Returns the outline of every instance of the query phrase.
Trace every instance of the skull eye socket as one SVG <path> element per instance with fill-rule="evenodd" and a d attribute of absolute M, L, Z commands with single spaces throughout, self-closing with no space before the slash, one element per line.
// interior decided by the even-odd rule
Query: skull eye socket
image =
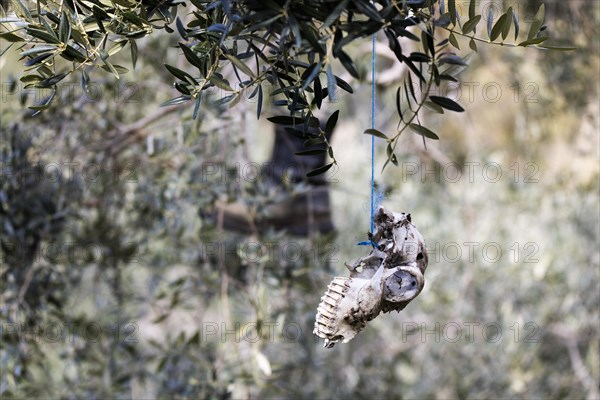
<path fill-rule="evenodd" d="M 417 257 L 415 258 L 418 260 L 420 260 L 424 258 L 423 253 L 418 253 Z"/>

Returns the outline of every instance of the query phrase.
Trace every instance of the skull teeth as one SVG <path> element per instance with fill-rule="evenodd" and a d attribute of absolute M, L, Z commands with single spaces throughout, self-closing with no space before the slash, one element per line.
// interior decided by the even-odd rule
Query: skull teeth
<path fill-rule="evenodd" d="M 314 334 L 327 340 L 331 337 L 335 330 L 334 325 L 335 325 L 336 313 L 337 309 L 344 297 L 349 287 L 348 282 L 351 279 L 343 277 L 336 277 L 328 286 L 328 290 L 321 298 L 321 302 L 317 309 L 317 315 L 314 330 Z"/>

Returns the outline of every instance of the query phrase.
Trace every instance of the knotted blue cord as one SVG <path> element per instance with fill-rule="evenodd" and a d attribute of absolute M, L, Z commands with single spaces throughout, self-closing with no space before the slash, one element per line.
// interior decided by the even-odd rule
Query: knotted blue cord
<path fill-rule="evenodd" d="M 375 130 L 375 105 L 376 101 L 375 97 L 376 91 L 375 73 L 376 53 L 375 54 L 376 36 L 373 32 L 372 37 L 371 70 L 371 78 L 372 82 L 371 87 L 371 128 Z M 375 137 L 371 134 L 371 201 L 370 224 L 370 232 L 374 232 L 374 223 L 373 219 L 375 210 L 375 183 L 374 179 L 375 169 Z"/>
<path fill-rule="evenodd" d="M 378 200 L 375 199 L 375 137 L 371 134 L 371 181 L 370 204 L 370 232 L 374 233 L 374 213 L 376 207 L 381 200 L 382 195 L 378 194 Z M 371 128 L 375 129 L 376 87 L 375 77 L 376 57 L 375 47 L 376 43 L 376 36 L 374 32 L 372 36 L 371 71 Z M 376 245 L 370 240 L 357 243 L 359 245 Z"/>

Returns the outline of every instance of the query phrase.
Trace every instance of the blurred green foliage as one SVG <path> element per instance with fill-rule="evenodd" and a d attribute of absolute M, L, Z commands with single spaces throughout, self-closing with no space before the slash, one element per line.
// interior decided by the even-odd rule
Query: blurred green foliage
<path fill-rule="evenodd" d="M 258 154 L 268 152 L 269 126 L 256 121 L 256 102 L 243 99 L 232 109 L 207 100 L 195 120 L 188 109 L 158 107 L 171 97 L 172 76 L 162 67 L 163 60 L 181 60 L 174 38 L 163 32 L 139 40 L 137 67 L 117 81 L 109 74 L 93 74 L 84 93 L 78 77 L 67 76 L 58 85 L 54 100 L 42 114 L 23 108 L 45 98 L 48 92 L 22 86 L 16 53 L 9 51 L 2 57 L 0 212 L 2 216 L 0 396 L 9 398 L 597 398 L 600 379 L 598 101 L 598 4 L 546 1 L 547 29 L 555 40 L 579 47 L 571 53 L 480 47 L 459 85 L 464 114 L 448 116 L 426 111 L 419 118 L 444 137 L 426 150 L 415 135 L 398 138 L 397 166 L 375 176 L 387 207 L 409 213 L 428 242 L 430 257 L 424 292 L 403 313 L 380 316 L 351 342 L 326 351 L 311 333 L 317 304 L 328 282 L 366 249 L 355 245 L 368 231 L 369 137 L 360 134 L 369 123 L 368 87 L 346 75 L 356 92 L 322 104 L 325 111 L 342 110 L 333 144 L 339 148 L 336 169 L 329 172 L 337 236 L 298 239 L 279 231 L 251 237 L 226 232 L 202 219 L 200 211 L 211 211 L 217 198 L 242 201 L 259 209 L 272 201 L 270 191 L 234 167 L 263 162 Z M 405 77 L 400 72 L 393 85 L 378 85 L 377 128 L 384 133 L 396 130 L 396 88 Z M 361 72 L 369 69 L 368 41 L 358 41 L 348 48 Z M 525 13 L 538 9 L 538 2 L 507 2 L 503 5 Z M 383 53 L 378 55 L 379 77 L 397 64 Z M 233 171 L 233 175 L 207 175 L 207 165 Z M 385 148 L 377 148 L 378 172 L 387 158 Z M 458 89 L 451 87 L 441 94 L 458 99 Z M 469 47 L 469 40 L 456 38 L 461 49 Z M 130 56 L 115 54 L 117 66 Z"/>

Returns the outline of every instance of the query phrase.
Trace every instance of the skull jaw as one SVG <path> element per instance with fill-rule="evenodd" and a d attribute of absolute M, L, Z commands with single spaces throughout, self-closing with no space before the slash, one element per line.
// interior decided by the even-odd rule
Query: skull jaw
<path fill-rule="evenodd" d="M 394 276 L 400 272 L 404 275 L 412 277 L 411 273 L 420 273 L 416 266 L 401 266 L 393 268 L 385 268 L 382 262 L 379 268 L 370 279 L 336 277 L 329 286 L 318 309 L 317 319 L 313 333 L 326 340 L 324 347 L 331 348 L 338 342 L 347 343 L 366 327 L 367 323 L 378 316 L 382 312 L 386 313 L 393 310 L 400 311 L 419 294 L 423 286 L 423 280 L 415 276 L 414 280 L 419 287 L 412 292 L 410 297 L 404 297 L 396 292 L 393 296 L 386 296 L 385 286 L 398 279 Z"/>

